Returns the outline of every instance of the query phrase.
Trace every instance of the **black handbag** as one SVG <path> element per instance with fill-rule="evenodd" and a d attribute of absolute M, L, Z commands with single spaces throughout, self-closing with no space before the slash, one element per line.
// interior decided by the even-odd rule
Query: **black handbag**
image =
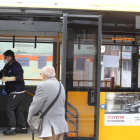
<path fill-rule="evenodd" d="M 30 130 L 35 133 L 37 133 L 41 131 L 42 127 L 42 121 L 43 117 L 51 108 L 57 100 L 60 94 L 61 90 L 61 85 L 59 81 L 59 91 L 56 97 L 53 101 L 43 113 L 39 112 L 35 115 L 33 116 L 32 117 L 30 123 Z"/>

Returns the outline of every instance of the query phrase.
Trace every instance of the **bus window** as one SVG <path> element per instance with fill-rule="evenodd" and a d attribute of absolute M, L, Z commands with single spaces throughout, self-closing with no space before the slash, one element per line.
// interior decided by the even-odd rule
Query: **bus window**
<path fill-rule="evenodd" d="M 36 49 L 35 47 L 35 43 L 31 43 L 15 42 L 14 47 L 13 49 L 13 42 L 0 42 L 1 49 L 0 52 L 0 68 L 1 70 L 4 66 L 5 65 L 3 61 L 3 54 L 6 50 L 10 50 L 14 51 L 16 59 L 21 65 L 24 71 L 25 86 L 26 85 L 37 85 L 41 81 L 41 77 L 40 72 L 41 74 L 41 68 L 42 70 L 43 66 L 48 65 L 52 66 L 53 64 L 53 43 L 36 43 Z M 0 84 L 2 84 L 1 82 L 0 80 Z"/>
<path fill-rule="evenodd" d="M 110 87 L 111 77 L 115 78 L 114 79 L 114 88 L 117 87 L 131 87 L 131 72 L 132 54 L 132 46 L 122 46 L 122 53 L 121 50 L 121 46 L 117 45 L 104 45 L 104 51 L 101 55 L 101 84 L 100 82 L 101 87 L 105 87 L 106 88 Z M 105 57 L 107 57 L 111 59 L 111 61 L 109 59 L 108 62 L 105 62 Z M 112 60 L 114 64 L 113 65 L 115 66 L 112 66 L 111 62 Z M 115 56 L 118 56 L 118 59 L 116 60 L 117 57 L 113 57 Z M 118 65 L 114 65 L 117 64 L 117 63 L 118 61 Z M 122 57 L 122 61 L 121 59 Z M 121 68 L 122 66 L 122 70 Z"/>
<path fill-rule="evenodd" d="M 73 66 L 74 77 L 73 86 L 83 87 L 85 86 L 92 87 L 93 85 L 93 81 L 92 81 L 94 77 L 93 72 L 94 71 L 93 68 L 93 53 L 95 53 L 94 50 L 95 50 L 95 46 L 94 45 L 86 44 L 80 44 L 80 47 L 78 47 L 78 44 L 74 44 L 74 68 Z M 83 80 L 85 81 L 82 81 Z"/>

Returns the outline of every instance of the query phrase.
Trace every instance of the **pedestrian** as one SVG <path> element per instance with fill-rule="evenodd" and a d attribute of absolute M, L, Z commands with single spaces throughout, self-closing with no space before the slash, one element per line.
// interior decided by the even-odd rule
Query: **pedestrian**
<path fill-rule="evenodd" d="M 39 138 L 41 138 L 44 140 L 62 140 L 65 132 L 68 132 L 68 127 L 67 123 L 65 119 L 65 90 L 62 84 L 60 84 L 61 86 L 61 91 L 59 96 L 56 102 L 55 103 L 47 113 L 43 117 L 42 128 L 40 132 L 38 134 Z M 28 122 L 30 126 L 30 123 L 32 116 L 38 113 L 39 111 L 44 112 L 47 108 L 53 101 L 56 97 L 58 93 L 59 89 L 59 82 L 55 77 L 55 72 L 54 67 L 50 66 L 45 66 L 42 70 L 41 77 L 42 75 L 42 82 L 37 87 L 35 95 L 29 109 L 28 116 Z"/>
<path fill-rule="evenodd" d="M 8 135 L 12 135 L 18 133 L 27 133 L 26 122 L 24 116 L 22 112 L 21 102 L 25 92 L 25 86 L 23 78 L 23 70 L 20 64 L 15 60 L 15 56 L 13 51 L 9 50 L 7 50 L 7 51 L 3 53 L 4 57 L 4 62 L 6 63 L 4 67 L 0 72 L 0 77 L 2 82 L 5 83 L 5 87 L 6 91 L 8 94 L 9 95 L 7 104 L 6 105 L 6 110 L 8 118 L 9 126 L 9 128 L 5 131 L 3 131 L 3 134 Z M 17 119 L 20 126 L 20 128 L 16 129 L 16 120 L 15 113 L 18 117 Z"/>

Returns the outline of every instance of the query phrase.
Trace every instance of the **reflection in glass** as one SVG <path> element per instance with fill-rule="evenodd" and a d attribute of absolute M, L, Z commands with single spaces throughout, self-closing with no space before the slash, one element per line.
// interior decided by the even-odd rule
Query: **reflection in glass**
<path fill-rule="evenodd" d="M 131 87 L 131 68 L 132 56 L 131 58 L 132 52 L 132 47 L 130 46 L 122 46 L 122 54 L 121 51 L 121 46 L 109 45 L 105 45 L 105 52 L 101 54 L 101 83 L 100 85 L 101 87 L 110 88 L 111 77 L 114 77 L 114 88 L 117 87 L 122 86 L 120 87 Z M 122 63 L 122 72 L 120 67 L 109 67 L 109 63 L 107 68 L 103 66 L 103 61 L 104 55 L 114 56 L 118 56 L 120 57 L 119 60 L 119 66 L 121 66 L 121 61 Z M 108 72 L 106 72 L 107 70 L 109 71 L 108 74 L 109 75 L 105 74 Z M 122 56 L 122 62 L 121 59 L 121 54 Z M 120 84 L 120 79 L 121 81 L 121 86 Z M 108 63 L 107 61 L 106 63 Z M 107 69 L 111 69 L 109 70 Z M 120 77 L 121 75 L 121 79 Z"/>

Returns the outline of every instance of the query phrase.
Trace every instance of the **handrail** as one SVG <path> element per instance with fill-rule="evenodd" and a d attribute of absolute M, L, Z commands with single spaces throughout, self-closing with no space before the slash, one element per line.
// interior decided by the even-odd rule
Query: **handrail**
<path fill-rule="evenodd" d="M 42 79 L 23 79 L 26 80 L 37 81 L 42 81 Z M 60 81 L 62 80 L 57 80 Z"/>
<path fill-rule="evenodd" d="M 23 79 L 26 80 L 37 81 L 42 81 L 42 79 Z"/>
<path fill-rule="evenodd" d="M 105 82 L 105 90 L 107 87 L 107 82 L 112 82 L 109 80 L 102 80 L 99 82 Z M 114 89 L 116 87 L 120 87 L 120 85 L 116 85 L 116 82 L 114 82 Z"/>
<path fill-rule="evenodd" d="M 94 80 L 72 80 L 78 82 L 78 89 L 79 87 L 79 83 L 82 82 L 94 82 Z M 108 80 L 102 80 L 99 82 L 105 82 L 105 88 L 107 88 L 107 83 L 112 81 Z M 118 85 L 116 85 L 115 81 L 114 83 L 114 87 L 121 87 Z"/>
<path fill-rule="evenodd" d="M 72 81 L 77 81 L 78 83 L 78 89 L 80 87 L 79 84 L 81 82 L 94 82 L 94 80 L 74 80 Z"/>
<path fill-rule="evenodd" d="M 107 83 L 112 81 L 110 80 L 102 80 L 99 82 L 104 82 L 105 84 L 105 90 L 107 87 Z M 115 85 L 115 82 L 114 83 Z"/>
<path fill-rule="evenodd" d="M 61 39 L 61 37 L 59 36 L 54 37 L 52 36 L 37 36 L 37 38 L 56 38 L 57 40 L 57 38 Z M 16 36 L 14 37 L 21 38 L 35 38 L 35 36 Z M 1 38 L 6 37 L 12 37 L 13 39 L 13 36 L 1 36 L 0 34 L 0 38 L 3 37 Z"/>
<path fill-rule="evenodd" d="M 76 122 L 75 124 L 71 119 L 67 118 L 68 120 L 76 126 Z"/>
<path fill-rule="evenodd" d="M 27 91 L 24 92 L 31 96 L 35 96 L 34 95 Z"/>
<path fill-rule="evenodd" d="M 75 118 L 76 118 L 76 123 L 74 123 L 71 119 L 67 118 L 68 120 L 76 126 L 76 130 L 77 136 L 78 138 L 78 110 L 73 106 L 69 103 L 67 102 L 68 107 L 69 106 L 76 111 L 76 116 L 69 111 L 67 109 L 67 112 Z M 27 91 L 24 92 L 33 97 L 34 95 Z"/>
<path fill-rule="evenodd" d="M 72 115 L 72 116 L 76 118 L 76 116 L 69 111 L 67 110 L 68 113 Z"/>
<path fill-rule="evenodd" d="M 78 138 L 78 118 L 79 114 L 78 116 L 78 110 L 73 106 L 69 103 L 67 102 L 68 107 L 69 106 L 76 111 L 76 116 L 69 111 L 67 109 L 67 112 L 75 118 L 76 118 L 76 123 L 74 123 L 71 119 L 67 118 L 68 120 L 76 126 L 76 130 L 77 136 Z M 34 95 L 27 91 L 24 92 L 33 97 Z"/>
<path fill-rule="evenodd" d="M 71 104 L 67 102 L 68 107 L 69 106 L 76 111 L 76 116 L 69 111 L 68 110 L 66 111 L 70 114 L 75 118 L 76 118 L 76 123 L 74 123 L 71 119 L 67 118 L 68 120 L 76 126 L 76 130 L 77 136 L 78 138 L 78 118 L 79 114 L 78 116 L 78 110 L 73 106 Z"/>

